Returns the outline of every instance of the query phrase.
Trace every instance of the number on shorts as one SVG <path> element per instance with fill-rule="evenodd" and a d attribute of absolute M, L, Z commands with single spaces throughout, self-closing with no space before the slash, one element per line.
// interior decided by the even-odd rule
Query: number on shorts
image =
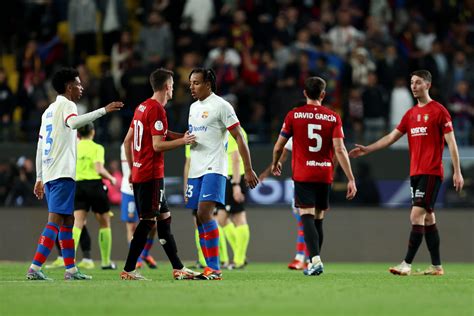
<path fill-rule="evenodd" d="M 187 187 L 186 193 L 186 197 L 191 198 L 193 194 L 193 187 L 195 186 L 191 185 L 188 184 Z"/>

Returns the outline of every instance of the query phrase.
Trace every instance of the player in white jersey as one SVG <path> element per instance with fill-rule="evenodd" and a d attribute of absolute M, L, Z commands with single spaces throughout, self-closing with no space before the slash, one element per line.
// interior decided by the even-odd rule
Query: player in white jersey
<path fill-rule="evenodd" d="M 122 172 L 121 195 L 121 220 L 126 223 L 127 239 L 129 245 L 132 238 L 139 220 L 135 201 L 132 188 L 130 182 L 129 183 L 130 169 L 125 154 L 125 149 L 122 143 L 120 150 Z M 150 269 L 158 268 L 156 262 L 149 252 L 154 242 L 154 239 L 156 235 L 156 229 L 152 229 L 149 234 L 144 248 L 137 262 L 136 268 L 141 268 L 144 260 Z"/>
<path fill-rule="evenodd" d="M 91 277 L 81 273 L 75 266 L 75 259 L 74 242 L 72 236 L 75 185 L 76 168 L 77 134 L 76 129 L 112 111 L 117 111 L 124 105 L 120 102 L 112 102 L 105 107 L 79 116 L 77 112 L 76 102 L 80 99 L 83 90 L 78 72 L 71 68 L 64 68 L 55 73 L 51 83 L 58 94 L 56 100 L 45 111 L 42 116 L 36 159 L 37 180 L 34 187 L 34 193 L 39 200 L 46 196 L 49 211 L 48 222 L 38 241 L 38 246 L 32 263 L 26 275 L 28 280 L 51 280 L 42 273 L 41 267 L 48 257 L 58 234 L 66 270 L 64 277 L 67 280 L 76 280 L 91 279 Z"/>
<path fill-rule="evenodd" d="M 210 69 L 196 68 L 189 75 L 191 95 L 198 100 L 191 105 L 189 116 L 189 132 L 196 136 L 196 144 L 191 145 L 191 160 L 186 193 L 187 200 L 186 208 L 197 209 L 198 227 L 201 247 L 206 260 L 207 266 L 199 278 L 209 280 L 221 280 L 221 274 L 219 263 L 218 243 L 219 237 L 218 229 L 213 213 L 217 203 L 225 204 L 225 189 L 227 173 L 227 160 L 226 147 L 229 132 L 235 138 L 238 145 L 238 149 L 244 163 L 244 178 L 249 188 L 254 188 L 258 183 L 258 179 L 252 168 L 249 150 L 241 130 L 239 121 L 232 106 L 222 98 L 214 94 L 216 87 L 216 78 L 214 72 Z"/>

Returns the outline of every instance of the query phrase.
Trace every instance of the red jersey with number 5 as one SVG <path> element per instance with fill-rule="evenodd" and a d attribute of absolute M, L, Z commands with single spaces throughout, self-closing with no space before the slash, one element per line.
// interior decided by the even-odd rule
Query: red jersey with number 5
<path fill-rule="evenodd" d="M 167 121 L 166 112 L 163 106 L 154 99 L 148 99 L 139 105 L 135 110 L 134 116 L 130 126 L 133 130 L 133 142 L 132 151 L 133 155 L 132 178 L 132 183 L 140 183 L 149 181 L 153 179 L 157 179 L 164 178 L 164 165 L 163 152 L 155 152 L 153 148 L 153 136 L 163 136 L 163 141 L 166 137 L 168 125 Z"/>
<path fill-rule="evenodd" d="M 280 135 L 287 138 L 293 137 L 292 163 L 293 177 L 293 181 L 304 182 L 311 182 L 332 183 L 333 179 L 333 157 L 334 153 L 333 144 L 333 138 L 344 138 L 341 119 L 338 114 L 322 106 L 309 105 L 308 104 L 294 109 L 287 114 Z"/>
<path fill-rule="evenodd" d="M 403 134 L 407 133 L 410 155 L 410 176 L 420 175 L 425 174 L 443 177 L 443 172 L 442 157 L 445 139 L 444 134 L 452 132 L 453 128 L 450 115 L 446 108 L 436 101 L 432 101 L 421 107 L 417 105 L 406 112 L 397 128 Z"/>

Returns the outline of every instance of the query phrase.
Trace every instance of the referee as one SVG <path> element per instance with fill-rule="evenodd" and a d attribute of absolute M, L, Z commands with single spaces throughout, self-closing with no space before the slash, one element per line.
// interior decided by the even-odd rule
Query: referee
<path fill-rule="evenodd" d="M 99 223 L 99 245 L 101 256 L 101 263 L 102 269 L 106 270 L 110 269 L 115 270 L 116 266 L 110 259 L 111 255 L 112 237 L 109 211 L 110 209 L 106 186 L 103 184 L 102 179 L 107 179 L 115 186 L 116 180 L 104 167 L 104 147 L 94 142 L 95 131 L 93 123 L 90 123 L 77 130 L 80 140 L 77 145 L 76 187 L 75 202 L 73 237 L 77 248 L 78 243 L 83 228 L 86 223 L 87 214 L 91 209 Z"/>

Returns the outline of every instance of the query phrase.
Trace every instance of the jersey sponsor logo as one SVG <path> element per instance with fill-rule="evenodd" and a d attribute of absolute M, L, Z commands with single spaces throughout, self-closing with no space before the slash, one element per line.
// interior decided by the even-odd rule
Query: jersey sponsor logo
<path fill-rule="evenodd" d="M 329 114 L 325 114 L 308 112 L 295 112 L 294 114 L 294 118 L 297 119 L 313 119 L 322 120 L 330 122 L 336 122 L 336 117 L 333 115 Z"/>
<path fill-rule="evenodd" d="M 190 133 L 195 132 L 206 132 L 208 127 L 206 126 L 194 126 L 190 124 L 189 125 L 188 129 Z"/>
<path fill-rule="evenodd" d="M 138 111 L 143 112 L 146 110 L 146 106 L 142 104 L 138 107 Z"/>
<path fill-rule="evenodd" d="M 410 133 L 411 131 L 411 136 L 424 136 L 428 135 L 427 129 L 429 128 L 427 127 L 413 127 L 415 128 L 411 128 Z"/>
<path fill-rule="evenodd" d="M 53 112 L 51 111 L 49 112 L 47 112 L 46 117 L 46 118 L 50 118 L 53 117 Z"/>
<path fill-rule="evenodd" d="M 44 165 L 49 165 L 53 163 L 54 159 L 55 158 L 46 158 L 48 159 L 44 159 L 43 162 Z"/>
<path fill-rule="evenodd" d="M 306 166 L 315 167 L 329 167 L 333 164 L 330 162 L 325 161 L 321 162 L 318 162 L 313 160 L 309 160 L 307 161 L 306 162 Z"/>
<path fill-rule="evenodd" d="M 415 198 L 423 198 L 425 196 L 425 192 L 423 192 L 417 189 L 415 192 Z"/>
<path fill-rule="evenodd" d="M 164 127 L 162 121 L 159 120 L 155 122 L 154 127 L 157 131 L 162 131 Z"/>
<path fill-rule="evenodd" d="M 133 167 L 140 168 L 142 165 L 142 163 L 137 162 L 133 162 Z"/>

